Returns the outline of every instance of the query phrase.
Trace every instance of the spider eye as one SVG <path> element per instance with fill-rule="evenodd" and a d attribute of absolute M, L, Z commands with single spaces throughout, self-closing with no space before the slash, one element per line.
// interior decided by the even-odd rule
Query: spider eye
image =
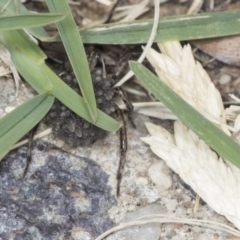
<path fill-rule="evenodd" d="M 76 136 L 80 138 L 82 137 L 82 131 L 79 129 L 78 128 L 75 132 Z"/>
<path fill-rule="evenodd" d="M 99 82 L 103 79 L 99 76 L 98 76 L 97 77 L 96 76 L 94 80 L 95 82 Z"/>
<path fill-rule="evenodd" d="M 101 69 L 97 69 L 96 72 L 95 72 L 97 76 L 102 76 L 102 70 Z"/>
<path fill-rule="evenodd" d="M 75 127 L 73 123 L 70 123 L 68 127 L 68 128 L 70 132 L 74 132 L 75 131 Z"/>

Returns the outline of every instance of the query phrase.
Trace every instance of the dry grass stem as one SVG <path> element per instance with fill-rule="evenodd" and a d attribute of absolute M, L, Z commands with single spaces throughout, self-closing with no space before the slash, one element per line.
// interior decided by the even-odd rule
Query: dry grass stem
<path fill-rule="evenodd" d="M 109 6 L 113 4 L 113 1 L 109 0 L 95 0 L 98 2 L 104 5 Z"/>
<path fill-rule="evenodd" d="M 145 115 L 148 116 L 161 119 L 168 119 L 175 120 L 177 119 L 175 115 L 167 108 L 160 102 L 140 102 L 136 103 L 132 103 L 133 107 L 134 107 L 134 111 Z M 118 107 L 121 109 L 126 109 L 126 105 L 124 104 L 118 104 Z"/>
<path fill-rule="evenodd" d="M 131 87 L 126 87 L 128 86 L 124 87 L 123 88 L 124 91 L 129 93 L 132 94 L 142 97 L 148 96 L 147 95 L 145 92 L 134 89 Z"/>
<path fill-rule="evenodd" d="M 152 30 L 145 48 L 143 52 L 137 61 L 141 63 L 144 60 L 148 53 L 154 41 L 154 39 L 156 35 L 158 24 L 159 19 L 160 15 L 160 9 L 159 0 L 153 0 L 154 2 L 154 14 L 153 25 Z M 133 72 L 131 71 L 129 71 L 115 86 L 115 87 L 120 86 L 128 80 L 133 76 Z"/>
<path fill-rule="evenodd" d="M 191 5 L 187 13 L 188 14 L 196 14 L 201 8 L 203 4 L 203 0 L 194 0 Z"/>
<path fill-rule="evenodd" d="M 134 20 L 140 16 L 144 13 L 148 11 L 149 9 L 147 6 L 150 4 L 148 3 L 152 0 L 143 0 L 143 1 L 139 3 L 134 5 L 130 5 L 116 8 L 116 11 L 120 13 L 118 13 L 114 14 L 113 18 L 114 20 L 118 20 L 120 21 L 118 22 L 123 22 L 130 21 Z M 122 20 L 119 20 L 120 18 Z"/>
<path fill-rule="evenodd" d="M 45 130 L 35 135 L 34 134 L 33 140 L 39 139 L 49 135 L 52 133 L 52 129 L 50 128 L 49 128 Z M 11 150 L 15 149 L 29 142 L 29 139 L 27 139 L 22 141 L 21 141 L 16 144 L 15 145 L 11 147 Z"/>
<path fill-rule="evenodd" d="M 224 224 L 219 223 L 217 222 L 204 220 L 180 218 L 166 215 L 162 214 L 154 214 L 152 215 L 144 216 L 140 218 L 135 219 L 135 221 L 132 221 L 124 223 L 119 224 L 119 225 L 108 230 L 95 239 L 96 240 L 101 240 L 113 233 L 127 228 L 144 225 L 144 224 L 155 223 L 163 224 L 164 223 L 178 223 L 182 224 L 195 225 L 207 228 L 224 232 L 230 234 L 234 235 L 232 236 L 240 237 L 240 232 Z"/>
<path fill-rule="evenodd" d="M 7 75 L 11 73 L 10 69 L 5 67 L 6 66 L 0 66 L 0 77 L 6 76 Z"/>
<path fill-rule="evenodd" d="M 227 120 L 231 121 L 235 121 L 240 112 L 240 106 L 232 105 L 226 109 L 226 116 Z"/>
<path fill-rule="evenodd" d="M 5 72 L 6 74 L 6 69 L 10 69 L 8 71 L 13 74 L 14 82 L 15 80 L 16 90 L 16 97 L 18 93 L 18 92 L 20 77 L 13 63 L 12 62 L 10 54 L 8 50 L 2 45 L 0 45 L 0 58 L 2 61 L 6 66 L 2 67 L 0 67 L 5 69 L 4 74 Z M 2 76 L 2 71 L 1 74 Z"/>

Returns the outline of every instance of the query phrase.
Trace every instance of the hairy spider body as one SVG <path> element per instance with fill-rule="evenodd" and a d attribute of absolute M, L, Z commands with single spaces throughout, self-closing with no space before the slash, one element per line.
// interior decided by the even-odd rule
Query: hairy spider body
<path fill-rule="evenodd" d="M 95 126 L 83 119 L 66 107 L 65 107 L 60 101 L 56 100 L 50 111 L 47 115 L 44 120 L 47 125 L 51 127 L 54 135 L 62 140 L 71 147 L 86 146 L 91 145 L 95 141 L 102 138 L 106 135 L 106 131 L 103 130 Z M 115 94 L 112 88 L 114 84 L 114 80 L 103 76 L 103 70 L 100 68 L 93 69 L 91 74 L 93 83 L 94 91 L 98 108 L 110 116 L 116 109 L 115 105 L 112 100 Z M 73 73 L 65 72 L 61 77 L 65 82 L 77 92 L 81 94 L 79 88 L 78 84 L 75 77 Z"/>
<path fill-rule="evenodd" d="M 96 99 L 97 107 L 110 116 L 115 112 L 121 123 L 121 127 L 119 131 L 120 135 L 120 160 L 117 175 L 117 182 L 116 193 L 119 197 L 121 180 L 123 175 L 127 149 L 127 141 L 126 124 L 124 118 L 123 113 L 113 101 L 113 99 L 116 93 L 121 97 L 125 104 L 129 113 L 128 117 L 134 128 L 134 124 L 131 117 L 131 113 L 133 109 L 132 105 L 128 100 L 126 95 L 120 87 L 114 89 L 113 87 L 116 83 L 116 79 L 113 77 L 110 78 L 106 76 L 104 61 L 92 52 L 90 56 L 90 65 L 94 91 Z M 89 146 L 97 140 L 103 138 L 107 132 L 99 128 L 85 120 L 69 109 L 56 99 L 55 102 L 49 112 L 45 117 L 43 121 L 51 128 L 54 136 L 64 141 L 69 146 L 75 148 L 79 146 Z M 81 94 L 75 75 L 72 71 L 66 71 L 59 76 L 77 93 Z M 29 166 L 31 157 L 31 153 L 29 156 L 24 173 L 25 176 Z M 97 60 L 101 60 L 101 64 L 102 68 L 97 67 Z M 118 71 L 115 77 L 120 73 Z"/>

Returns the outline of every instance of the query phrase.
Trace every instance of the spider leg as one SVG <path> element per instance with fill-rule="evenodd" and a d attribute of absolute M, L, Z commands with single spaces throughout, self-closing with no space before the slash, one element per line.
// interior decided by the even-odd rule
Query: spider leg
<path fill-rule="evenodd" d="M 108 17 L 104 23 L 105 24 L 109 23 L 111 20 L 114 12 L 119 3 L 119 0 L 117 0 L 112 7 L 108 16 Z"/>
<path fill-rule="evenodd" d="M 132 58 L 132 53 L 128 51 L 130 50 L 127 48 L 121 53 L 120 58 L 120 59 L 116 67 L 116 69 L 117 69 L 112 77 L 117 80 L 115 84 L 119 81 L 119 78 L 121 74 L 122 74 L 124 69 L 127 65 L 128 64 L 128 60 Z"/>
<path fill-rule="evenodd" d="M 117 173 L 117 191 L 116 193 L 117 197 L 119 196 L 120 192 L 120 187 L 125 165 L 126 160 L 127 144 L 127 136 L 126 123 L 123 114 L 122 110 L 117 107 L 116 108 L 116 113 L 118 117 L 121 124 L 121 127 L 119 131 L 120 139 L 120 158 L 119 165 Z"/>
<path fill-rule="evenodd" d="M 27 153 L 26 164 L 23 174 L 22 178 L 24 179 L 28 171 L 30 163 L 31 163 L 32 157 L 33 141 L 34 134 L 35 134 L 39 124 L 37 124 L 29 133 L 29 139 Z"/>
<path fill-rule="evenodd" d="M 96 66 L 98 61 L 99 61 L 99 54 L 97 52 L 96 48 L 92 46 L 91 46 L 87 48 L 86 52 L 89 64 L 90 72 L 92 72 Z"/>
<path fill-rule="evenodd" d="M 133 105 L 132 104 L 129 100 L 126 93 L 125 92 L 121 87 L 115 87 L 114 89 L 115 91 L 123 101 L 127 109 L 128 113 L 127 116 L 128 114 L 128 118 L 131 123 L 134 129 L 135 128 L 136 128 L 135 124 L 132 118 L 133 109 L 134 109 Z"/>
<path fill-rule="evenodd" d="M 100 57 L 101 61 L 103 70 L 103 76 L 101 77 L 106 78 L 107 77 L 105 63 L 103 57 L 103 56 Z"/>

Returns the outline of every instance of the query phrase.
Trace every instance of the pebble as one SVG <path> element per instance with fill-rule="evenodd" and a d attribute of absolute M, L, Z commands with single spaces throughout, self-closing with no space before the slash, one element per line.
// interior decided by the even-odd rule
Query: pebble
<path fill-rule="evenodd" d="M 176 199 L 169 199 L 166 205 L 166 206 L 168 210 L 168 211 L 172 212 L 176 210 L 176 208 L 178 205 L 178 203 Z"/>
<path fill-rule="evenodd" d="M 174 182 L 176 182 L 180 181 L 180 178 L 178 174 L 173 174 L 173 178 L 172 176 Z"/>
<path fill-rule="evenodd" d="M 161 233 L 161 225 L 156 223 L 150 223 L 148 224 L 140 225 L 135 227 L 131 227 L 127 229 L 120 232 L 120 234 L 124 236 L 127 239 L 147 240 L 146 239 L 156 240 L 160 239 Z M 153 204 L 140 209 L 130 213 L 127 213 L 123 220 L 123 222 L 125 222 L 134 221 L 140 217 L 147 216 L 154 214 L 160 214 L 162 211 L 161 205 Z M 151 219 L 152 218 L 149 218 L 149 223 Z"/>
<path fill-rule="evenodd" d="M 142 177 L 138 177 L 136 180 L 137 185 L 147 185 L 148 183 L 148 182 L 147 178 Z"/>
<path fill-rule="evenodd" d="M 231 76 L 226 74 L 225 74 L 221 75 L 221 76 L 219 80 L 219 83 L 222 85 L 227 84 L 230 80 L 231 82 Z"/>
<path fill-rule="evenodd" d="M 15 107 L 9 106 L 5 108 L 5 112 L 8 113 L 9 113 L 15 109 Z"/>
<path fill-rule="evenodd" d="M 166 164 L 162 161 L 159 161 L 155 162 L 150 166 L 148 170 L 148 174 L 151 180 L 156 186 L 160 192 L 163 192 L 169 189 L 172 185 L 172 179 L 170 175 L 166 173 L 167 169 L 167 168 Z"/>
<path fill-rule="evenodd" d="M 189 201 L 185 202 L 183 204 L 184 207 L 188 209 L 188 208 L 192 207 L 192 203 Z"/>
<path fill-rule="evenodd" d="M 196 233 L 201 233 L 202 229 L 201 227 L 197 226 L 193 226 L 192 229 L 193 232 Z"/>

